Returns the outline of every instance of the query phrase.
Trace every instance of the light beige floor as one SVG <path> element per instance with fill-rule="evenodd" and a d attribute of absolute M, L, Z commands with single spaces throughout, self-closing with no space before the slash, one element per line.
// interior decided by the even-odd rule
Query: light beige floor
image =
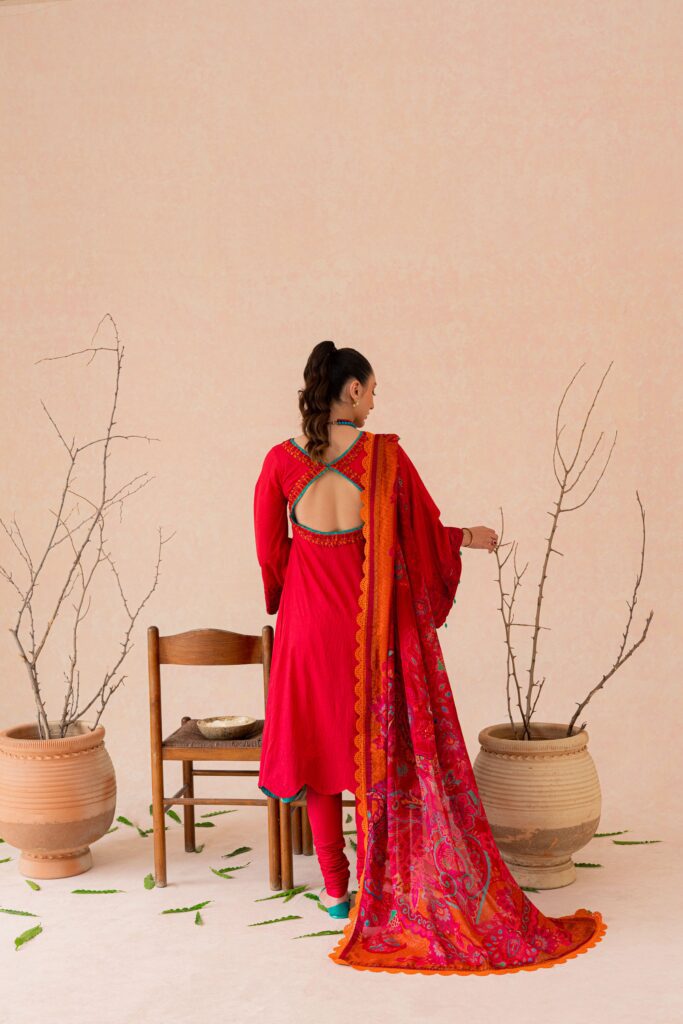
<path fill-rule="evenodd" d="M 260 808 L 243 808 L 211 819 L 216 827 L 199 829 L 205 849 L 198 855 L 184 853 L 181 825 L 168 821 L 169 883 L 165 889 L 145 890 L 142 879 L 152 868 L 152 840 L 123 825 L 94 845 L 94 869 L 74 878 L 41 883 L 41 891 L 33 891 L 16 869 L 17 850 L 0 843 L 1 856 L 13 860 L 0 866 L 1 906 L 38 912 L 43 932 L 16 952 L 13 939 L 37 920 L 0 913 L 0 963 L 2 970 L 2 1019 L 17 1024 L 164 1022 L 266 1022 L 417 1021 L 520 1024 L 580 1022 L 607 1024 L 676 1024 L 683 1019 L 681 992 L 681 904 L 680 839 L 661 825 L 601 821 L 600 831 L 630 828 L 625 838 L 664 840 L 648 846 L 615 846 L 610 839 L 594 839 L 576 859 L 602 863 L 602 868 L 582 869 L 572 887 L 529 895 L 545 913 L 557 916 L 584 906 L 601 910 L 609 927 L 605 937 L 595 948 L 555 968 L 502 976 L 446 977 L 362 972 L 334 964 L 326 955 L 338 937 L 294 938 L 303 933 L 339 926 L 301 894 L 285 905 L 281 900 L 254 901 L 268 895 L 265 818 Z M 307 883 L 317 893 L 322 884 L 315 857 L 295 856 L 295 884 Z M 161 915 L 166 908 L 208 900 L 202 927 L 194 924 L 194 913 Z M 151 824 L 147 805 L 136 808 L 131 802 L 116 809 L 146 827 Z M 250 861 L 230 882 L 218 878 L 209 868 Z M 291 913 L 301 915 L 299 920 L 251 928 L 249 923 Z M 72 888 L 121 888 L 125 892 L 108 895 L 72 895 Z M 231 860 L 220 856 L 244 844 L 253 849 Z M 347 849 L 354 872 L 354 851 Z"/>

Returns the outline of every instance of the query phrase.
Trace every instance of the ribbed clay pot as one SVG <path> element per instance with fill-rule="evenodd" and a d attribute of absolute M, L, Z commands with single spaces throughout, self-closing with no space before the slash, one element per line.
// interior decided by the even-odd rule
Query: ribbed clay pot
<path fill-rule="evenodd" d="M 601 791 L 595 765 L 587 749 L 588 735 L 584 729 L 566 737 L 567 726 L 556 723 L 531 723 L 531 740 L 514 739 L 510 722 L 490 726 L 481 730 L 478 737 L 481 748 L 473 765 L 477 785 L 494 838 L 506 863 L 518 884 L 544 889 L 566 886 L 576 879 L 576 870 L 572 856 L 592 839 L 599 824 L 601 811 Z"/>
<path fill-rule="evenodd" d="M 79 721 L 70 725 L 67 736 L 59 738 L 57 722 L 49 722 L 50 731 L 58 738 L 40 739 L 36 723 L 22 724 L 0 731 L 0 836 L 20 850 L 19 871 L 26 876 L 45 879 L 71 876 L 86 872 L 93 864 L 89 845 L 106 833 L 112 822 L 116 803 L 116 782 L 113 764 L 104 745 L 105 728 L 101 725 L 92 730 L 87 723 Z"/>

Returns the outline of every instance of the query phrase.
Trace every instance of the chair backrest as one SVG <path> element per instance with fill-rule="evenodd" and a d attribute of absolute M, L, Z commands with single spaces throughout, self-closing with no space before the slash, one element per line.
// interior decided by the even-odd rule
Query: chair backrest
<path fill-rule="evenodd" d="M 151 625 L 148 629 L 149 642 L 158 644 L 158 664 L 195 665 L 230 665 L 259 663 L 264 661 L 265 650 L 268 645 L 266 641 L 266 630 L 273 628 L 266 626 L 261 636 L 242 634 L 216 628 L 203 628 L 170 635 L 160 636 L 157 627 Z"/>
<path fill-rule="evenodd" d="M 274 636 L 273 627 L 269 624 L 263 627 L 260 635 L 242 634 L 215 628 L 201 628 L 175 634 L 161 636 L 157 626 L 148 626 L 148 662 L 151 700 L 154 704 L 160 701 L 160 664 L 189 665 L 222 665 L 263 664 L 264 701 L 267 701 L 269 676 Z"/>

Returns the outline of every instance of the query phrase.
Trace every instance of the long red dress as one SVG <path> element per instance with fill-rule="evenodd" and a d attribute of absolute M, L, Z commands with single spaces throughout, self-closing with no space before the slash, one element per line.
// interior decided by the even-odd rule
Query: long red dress
<path fill-rule="evenodd" d="M 358 606 L 363 565 L 364 543 L 362 526 L 346 531 L 317 531 L 296 522 L 296 503 L 306 487 L 322 473 L 337 471 L 361 489 L 364 430 L 357 436 L 342 454 L 322 467 L 291 437 L 273 446 L 266 454 L 254 493 L 254 521 L 257 555 L 262 573 L 267 613 L 277 613 L 258 784 L 261 791 L 288 802 L 302 796 L 307 783 L 322 793 L 354 792 L 355 679 L 354 672 Z M 293 530 L 288 536 L 288 518 Z"/>

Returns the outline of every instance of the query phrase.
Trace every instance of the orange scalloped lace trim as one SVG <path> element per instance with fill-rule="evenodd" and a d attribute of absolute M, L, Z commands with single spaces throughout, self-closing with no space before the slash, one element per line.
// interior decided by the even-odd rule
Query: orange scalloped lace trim
<path fill-rule="evenodd" d="M 506 974 L 552 967 L 565 962 L 587 951 L 601 941 L 607 930 L 607 926 L 600 912 L 579 908 L 573 916 L 591 916 L 597 924 L 593 935 L 578 947 L 558 958 L 551 959 L 535 964 L 528 964 L 505 968 L 492 968 L 484 971 L 451 969 L 416 969 L 355 964 L 341 958 L 340 954 L 343 948 L 351 939 L 357 918 L 365 873 L 364 869 L 358 884 L 358 894 L 342 936 L 328 956 L 333 962 L 358 970 L 391 973 L 434 975 L 474 975 Z M 365 540 L 365 550 L 357 619 L 355 673 L 355 707 L 356 721 L 361 712 L 362 656 L 363 625 L 367 611 L 368 593 L 369 535 L 369 480 L 370 452 L 372 445 L 372 434 L 367 431 L 361 443 L 364 447 L 361 476 L 364 486 L 361 493 L 361 518 L 363 522 L 362 534 Z M 363 738 L 357 729 L 354 741 L 355 751 L 354 756 L 356 788 L 360 787 Z M 367 850 L 367 802 L 363 800 L 360 808 Z M 377 458 L 376 446 L 373 457 Z"/>
<path fill-rule="evenodd" d="M 574 916 L 592 917 L 596 922 L 596 929 L 591 937 L 575 949 L 557 958 L 551 959 L 535 964 L 528 964 L 505 968 L 494 968 L 480 971 L 472 969 L 461 970 L 457 969 L 415 969 L 355 964 L 340 958 L 339 953 L 351 934 L 357 915 L 359 907 L 358 901 L 350 913 L 349 923 L 344 930 L 344 935 L 328 955 L 335 963 L 355 969 L 378 972 L 432 975 L 473 975 L 483 976 L 493 974 L 505 974 L 549 968 L 565 962 L 587 951 L 601 941 L 607 930 L 607 926 L 600 912 L 583 908 L 576 910 Z"/>

